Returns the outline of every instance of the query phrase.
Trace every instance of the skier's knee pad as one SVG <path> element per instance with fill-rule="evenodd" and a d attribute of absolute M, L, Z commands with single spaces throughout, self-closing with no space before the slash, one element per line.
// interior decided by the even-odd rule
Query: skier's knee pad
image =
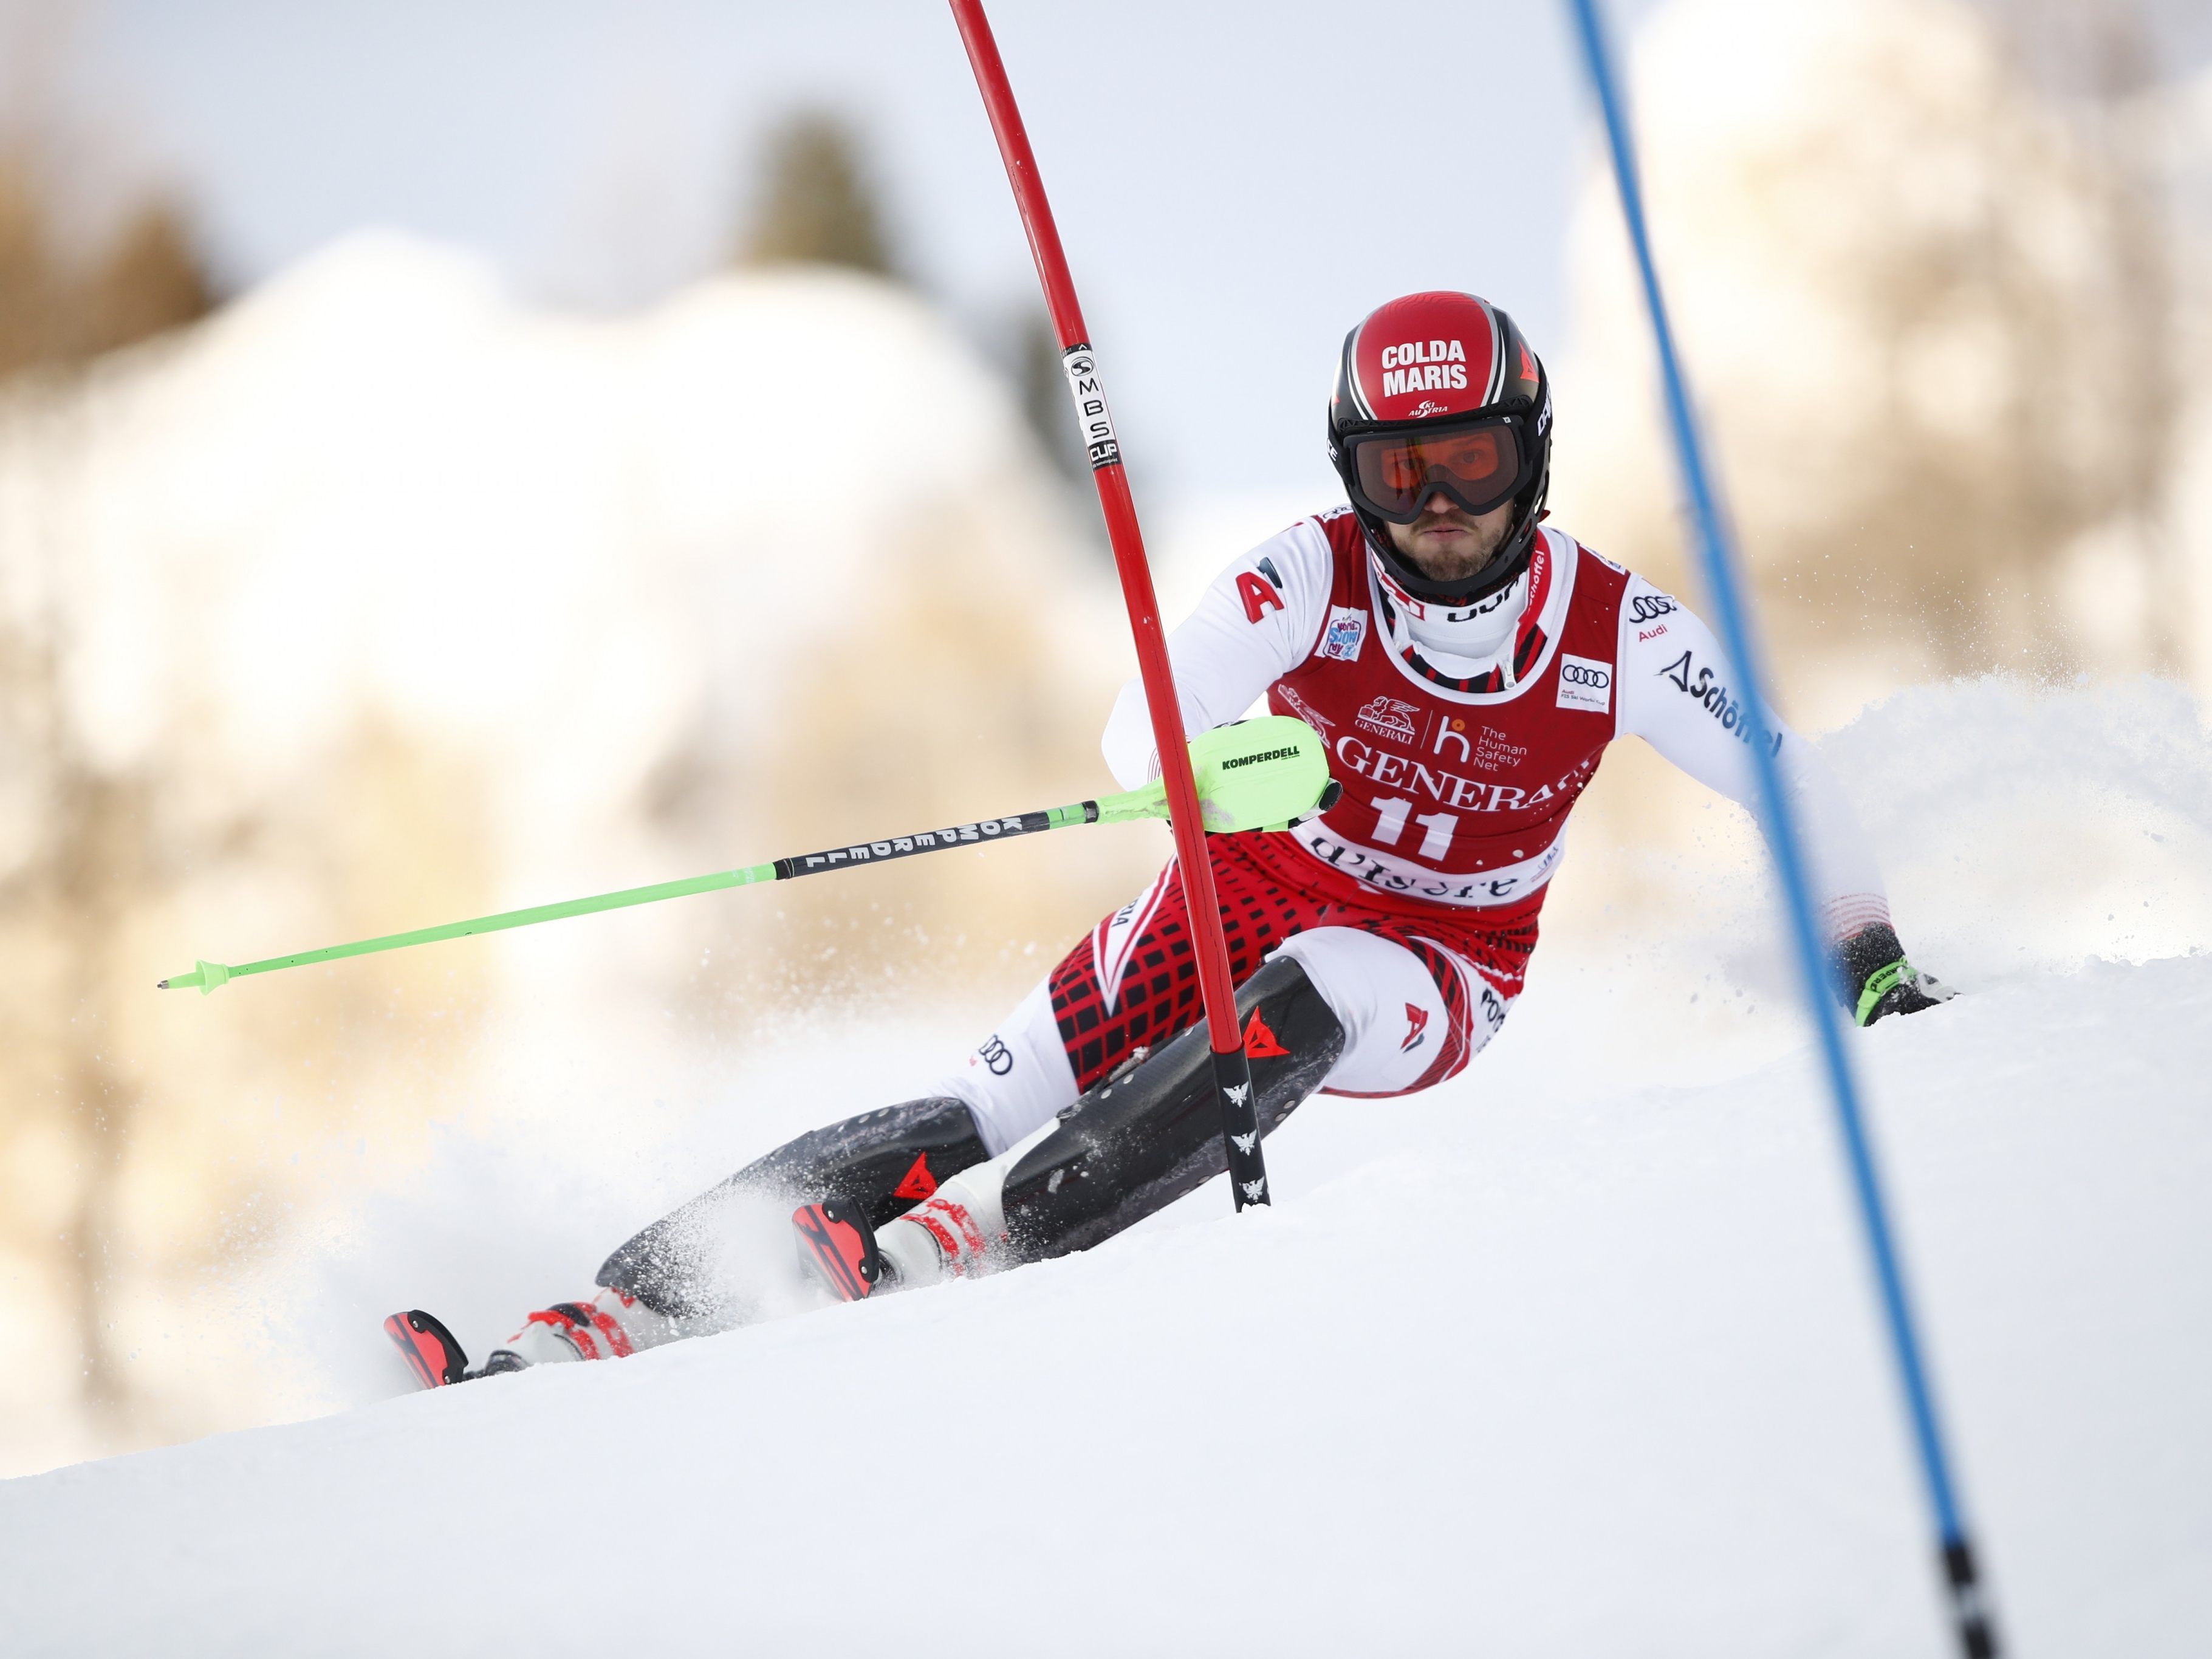
<path fill-rule="evenodd" d="M 939 1182 L 990 1156 L 968 1104 L 957 1099 L 939 1097 L 911 1101 L 862 1114 L 801 1134 L 640 1232 L 609 1257 L 595 1279 L 669 1317 L 693 1317 L 711 1312 L 720 1299 L 706 1280 L 717 1212 L 753 1194 L 791 1201 L 842 1198 L 865 1205 L 872 1225 L 880 1226 L 933 1193 Z"/>
<path fill-rule="evenodd" d="M 1023 1257 L 1036 1258 L 1088 1248 L 1200 1186 L 1227 1165 L 1207 1033 L 1202 1022 L 1185 1030 L 1156 1053 L 1099 1084 L 1060 1113 L 1057 1127 L 1018 1160 L 1003 1188 L 1009 1243 Z M 1279 954 L 1250 976 L 1237 996 L 1261 1130 L 1269 1132 L 1322 1085 L 1344 1048 L 1344 1029 L 1296 959 Z"/>

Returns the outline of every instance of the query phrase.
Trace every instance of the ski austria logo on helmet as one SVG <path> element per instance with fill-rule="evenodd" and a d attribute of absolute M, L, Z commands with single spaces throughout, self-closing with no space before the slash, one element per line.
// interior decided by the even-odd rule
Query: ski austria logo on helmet
<path fill-rule="evenodd" d="M 1609 663 L 1562 653 L 1559 658 L 1557 707 L 1609 714 L 1613 671 Z"/>

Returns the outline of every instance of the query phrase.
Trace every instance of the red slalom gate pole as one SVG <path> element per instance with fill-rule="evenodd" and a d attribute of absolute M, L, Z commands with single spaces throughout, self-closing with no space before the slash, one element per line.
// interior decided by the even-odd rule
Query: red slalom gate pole
<path fill-rule="evenodd" d="M 1128 614 L 1170 807 L 1170 823 L 1190 918 L 1236 1208 L 1269 1201 L 1250 1075 L 1236 1011 L 1234 988 L 1181 713 L 1141 534 L 1097 368 L 1062 247 L 1011 85 L 980 0 L 950 0 L 1028 234 L 1080 422 Z"/>

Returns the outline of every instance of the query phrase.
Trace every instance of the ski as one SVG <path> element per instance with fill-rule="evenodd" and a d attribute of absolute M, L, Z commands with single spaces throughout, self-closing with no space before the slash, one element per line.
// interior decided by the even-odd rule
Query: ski
<path fill-rule="evenodd" d="M 801 1264 L 839 1299 L 848 1302 L 866 1298 L 883 1275 L 883 1264 L 863 1206 L 835 1197 L 823 1202 L 804 1205 L 793 1212 L 793 1222 L 798 1232 Z"/>
<path fill-rule="evenodd" d="M 465 1378 L 466 1353 L 441 1322 L 425 1311 L 416 1310 L 392 1315 L 384 1322 L 384 1328 L 422 1387 L 431 1389 L 459 1382 Z"/>

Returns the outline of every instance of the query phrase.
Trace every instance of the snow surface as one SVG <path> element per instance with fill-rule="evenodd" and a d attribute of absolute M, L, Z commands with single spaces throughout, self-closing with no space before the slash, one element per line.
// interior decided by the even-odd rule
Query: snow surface
<path fill-rule="evenodd" d="M 1824 1103 L 1739 861 L 1702 896 L 1699 927 L 1538 960 L 1528 995 L 1492 1051 L 1452 1085 L 1400 1103 L 1317 1100 L 1268 1143 L 1279 1206 L 1235 1218 L 1212 1188 L 1099 1250 L 988 1279 L 789 1318 L 610 1364 L 551 1369 L 0 1484 L 0 1621 L 12 1654 L 731 1652 L 800 1637 L 1044 1654 L 1378 1652 L 1389 1644 L 1486 1655 L 1942 1655 L 1927 1522 Z M 2212 745 L 2185 696 L 2156 684 L 2039 691 L 1990 683 L 1907 692 L 1825 741 L 1878 841 L 1914 951 L 1967 992 L 1946 1009 L 1856 1036 L 1963 1483 L 2013 1653 L 2182 1656 L 2212 1650 Z M 336 1344 L 398 1390 L 372 1317 L 411 1299 L 490 1321 L 481 1285 L 521 1281 L 515 1248 L 454 1249 L 538 1206 L 536 1300 L 580 1289 L 608 1224 L 482 1150 L 455 1150 L 421 1192 L 308 1273 Z M 754 1073 L 793 1127 L 879 1073 L 890 1088 L 899 1041 L 817 1032 L 812 1091 L 794 1048 Z M 467 1192 L 479 1213 L 465 1236 L 430 1215 Z M 601 1231 L 569 1238 L 548 1208 Z"/>

